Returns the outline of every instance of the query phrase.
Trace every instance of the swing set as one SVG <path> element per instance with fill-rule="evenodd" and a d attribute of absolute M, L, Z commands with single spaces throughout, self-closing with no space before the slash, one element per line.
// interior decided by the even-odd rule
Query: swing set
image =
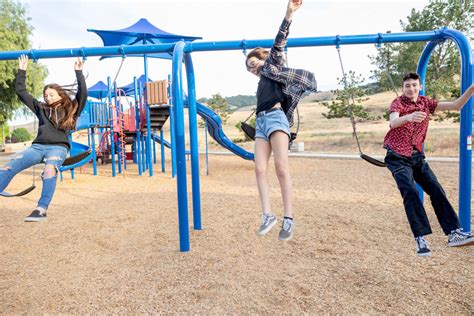
<path fill-rule="evenodd" d="M 352 90 L 349 96 L 347 98 L 348 110 L 354 138 L 355 138 L 359 153 L 360 158 L 364 160 L 369 163 L 379 167 L 386 167 L 385 163 L 375 158 L 363 153 L 356 126 L 356 122 L 355 117 L 353 111 L 355 104 L 355 100 Z M 255 140 L 255 128 L 247 122 L 255 115 L 256 109 L 240 124 L 242 130 L 250 139 Z M 343 78 L 344 90 L 348 88 L 346 73 L 345 71 L 340 49 L 340 46 L 337 42 L 336 46 L 338 57 Z M 290 145 L 296 138 L 299 131 L 300 122 L 300 118 L 298 108 L 296 108 L 297 114 L 297 124 L 296 131 L 291 133 Z M 392 77 L 390 73 L 389 67 L 387 64 L 387 71 L 388 77 L 390 81 L 394 92 L 398 97 L 398 93 L 395 87 Z M 378 50 L 381 47 L 379 42 L 377 45 Z M 243 51 L 244 55 L 245 55 L 245 50 Z M 288 52 L 285 50 L 285 54 Z"/>

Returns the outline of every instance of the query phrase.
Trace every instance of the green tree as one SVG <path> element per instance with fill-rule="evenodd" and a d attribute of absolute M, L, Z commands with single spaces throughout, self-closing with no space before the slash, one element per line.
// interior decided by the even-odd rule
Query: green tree
<path fill-rule="evenodd" d="M 207 102 L 209 108 L 210 108 L 219 115 L 222 121 L 223 125 L 226 123 L 229 116 L 229 106 L 227 100 L 218 93 L 212 96 Z"/>
<path fill-rule="evenodd" d="M 2 146 L 3 147 L 5 146 L 5 142 L 6 138 L 9 134 L 9 127 L 5 119 L 0 115 L 0 143 Z"/>
<path fill-rule="evenodd" d="M 432 30 L 446 27 L 463 32 L 472 40 L 472 30 L 474 26 L 473 11 L 471 1 L 449 0 L 431 0 L 429 4 L 420 11 L 412 9 L 411 14 L 407 17 L 407 21 L 400 21 L 403 31 L 407 32 Z M 446 41 L 437 46 L 430 59 L 427 71 L 425 93 L 436 98 L 444 97 L 449 98 L 453 97 L 452 91 L 459 90 L 460 58 L 458 50 L 454 42 Z M 387 69 L 389 69 L 396 86 L 400 88 L 403 74 L 416 71 L 418 60 L 426 43 L 411 43 L 387 44 L 380 50 L 376 56 L 370 56 L 372 61 L 379 69 L 373 72 L 372 78 L 376 79 L 384 90 L 393 89 L 387 79 Z"/>
<path fill-rule="evenodd" d="M 25 7 L 19 2 L 11 0 L 0 0 L 0 51 L 26 50 L 31 49 L 32 45 L 29 37 L 32 33 L 33 28 L 30 24 L 30 18 L 27 16 Z M 18 60 L 10 60 L 8 61 L 0 61 L 0 114 L 4 122 L 12 118 L 15 111 L 21 107 L 21 103 L 16 95 L 14 87 L 15 77 L 18 67 Z M 35 63 L 31 63 L 28 67 L 27 89 L 31 94 L 36 96 L 41 95 L 44 80 L 47 75 L 47 70 L 44 65 L 40 65 Z"/>
<path fill-rule="evenodd" d="M 325 102 L 321 103 L 330 110 L 328 113 L 321 114 L 328 119 L 336 118 L 351 117 L 351 111 L 354 117 L 360 120 L 376 119 L 376 117 L 372 117 L 364 108 L 362 104 L 362 97 L 366 94 L 365 89 L 360 85 L 365 81 L 361 74 L 357 75 L 354 71 L 350 71 L 342 78 L 338 78 L 339 82 L 344 88 L 332 91 L 336 98 L 331 103 Z"/>
<path fill-rule="evenodd" d="M 24 128 L 18 128 L 13 131 L 11 136 L 12 140 L 12 142 L 25 142 L 30 140 L 33 138 L 31 134 Z"/>

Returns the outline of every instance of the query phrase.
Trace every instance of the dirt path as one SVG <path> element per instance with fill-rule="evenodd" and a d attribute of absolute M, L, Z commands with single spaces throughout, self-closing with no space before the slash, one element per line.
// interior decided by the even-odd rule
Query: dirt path
<path fill-rule="evenodd" d="M 277 240 L 278 228 L 261 239 L 255 233 L 259 223 L 259 206 L 252 164 L 233 156 L 210 156 L 210 175 L 201 177 L 203 231 L 191 231 L 191 252 L 179 253 L 177 218 L 176 185 L 169 173 L 139 177 L 130 169 L 126 178 L 110 176 L 109 166 L 101 168 L 99 177 L 90 176 L 90 170 L 71 181 L 69 176 L 58 185 L 57 193 L 50 209 L 48 223 L 24 223 L 23 218 L 33 209 L 41 188 L 23 198 L 0 200 L 2 215 L 0 222 L 0 314 L 38 313 L 131 313 L 182 312 L 228 314 L 322 313 L 367 314 L 454 314 L 473 315 L 474 247 L 452 249 L 448 247 L 430 206 L 426 202 L 434 233 L 429 239 L 433 252 L 433 258 L 417 258 L 399 194 L 387 170 L 371 166 L 361 161 L 305 158 L 290 158 L 295 191 L 296 229 L 294 240 L 285 243 Z M 457 163 L 431 162 L 452 203 L 457 207 Z M 272 172 L 271 182 L 274 211 L 281 217 L 281 203 L 276 179 Z M 17 176 L 11 186 L 11 191 L 16 191 L 30 184 L 30 172 Z"/>

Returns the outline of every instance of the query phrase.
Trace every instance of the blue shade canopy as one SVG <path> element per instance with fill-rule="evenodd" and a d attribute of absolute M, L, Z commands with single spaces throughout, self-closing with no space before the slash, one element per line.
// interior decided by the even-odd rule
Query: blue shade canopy
<path fill-rule="evenodd" d="M 178 42 L 182 40 L 187 41 L 193 41 L 197 39 L 202 39 L 202 37 L 186 36 L 169 33 L 158 28 L 152 25 L 147 19 L 143 18 L 131 26 L 123 29 L 115 30 L 102 30 L 88 29 L 89 32 L 94 32 L 100 36 L 105 46 L 136 45 L 170 43 Z M 150 57 L 169 59 L 173 59 L 171 53 L 157 53 L 146 55 Z M 143 57 L 143 55 L 129 55 L 132 56 L 136 56 Z M 100 59 L 108 57 L 106 55 Z"/>
<path fill-rule="evenodd" d="M 102 81 L 98 81 L 97 83 L 92 86 L 88 88 L 88 96 L 98 99 L 106 98 L 107 96 L 108 90 L 108 86 Z M 112 93 L 111 91 L 111 97 L 115 96 L 114 95 L 113 91 Z"/>

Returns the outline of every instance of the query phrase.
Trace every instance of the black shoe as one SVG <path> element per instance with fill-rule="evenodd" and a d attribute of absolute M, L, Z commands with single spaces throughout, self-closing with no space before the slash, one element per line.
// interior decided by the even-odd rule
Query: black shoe
<path fill-rule="evenodd" d="M 428 243 L 424 238 L 423 236 L 420 236 L 415 238 L 417 246 L 417 253 L 416 251 L 417 256 L 423 256 L 421 257 L 427 256 L 431 256 L 431 251 L 428 247 Z"/>
<path fill-rule="evenodd" d="M 31 214 L 24 219 L 25 222 L 36 222 L 45 221 L 47 220 L 47 216 L 46 212 L 41 213 L 39 210 L 34 210 Z"/>

